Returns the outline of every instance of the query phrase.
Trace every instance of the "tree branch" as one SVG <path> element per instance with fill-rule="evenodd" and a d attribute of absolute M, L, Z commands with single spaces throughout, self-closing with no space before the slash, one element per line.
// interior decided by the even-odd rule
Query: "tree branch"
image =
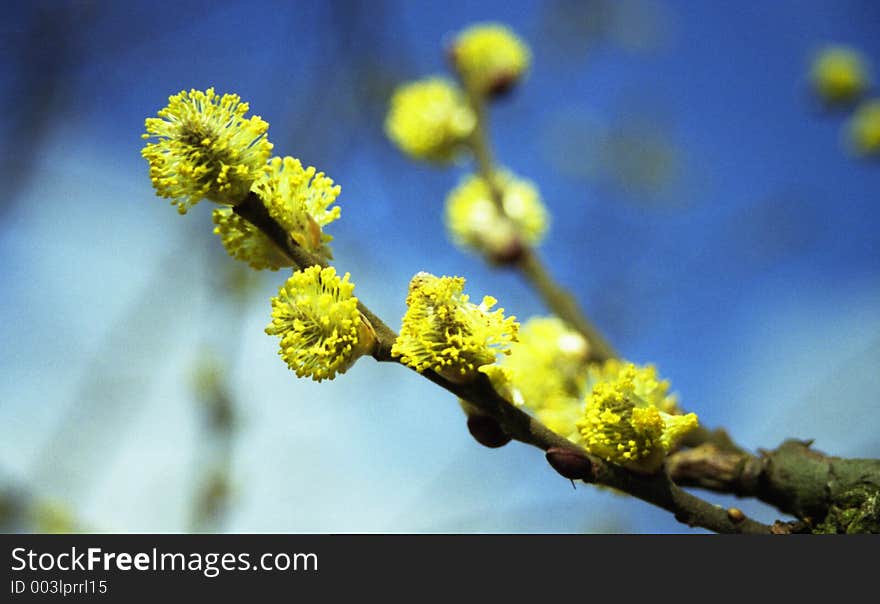
<path fill-rule="evenodd" d="M 880 460 L 832 458 L 809 448 L 810 442 L 789 440 L 773 451 L 761 451 L 758 458 L 739 446 L 723 429 L 711 430 L 700 426 L 687 436 L 683 444 L 691 449 L 679 452 L 666 459 L 669 472 L 675 483 L 744 496 L 755 497 L 801 519 L 816 532 L 880 532 Z M 516 268 L 539 295 L 549 309 L 583 335 L 590 344 L 590 361 L 600 362 L 617 357 L 616 352 L 589 319 L 568 291 L 556 282 L 533 249 L 520 240 L 502 257 L 487 258 L 495 263 Z M 504 206 L 504 192 L 497 176 L 497 168 L 489 135 L 485 93 L 473 87 L 458 73 L 460 80 L 465 87 L 469 104 L 475 115 L 476 125 L 468 141 L 480 174 L 489 187 L 493 203 L 502 219 L 511 221 Z M 662 497 L 662 485 L 651 483 L 649 500 L 671 511 L 689 496 L 669 481 L 670 490 Z M 637 496 L 643 485 L 632 481 L 622 490 Z M 793 530 L 801 527 L 775 525 L 775 531 Z M 603 484 L 617 481 L 605 476 Z"/>
<path fill-rule="evenodd" d="M 421 375 L 448 391 L 469 402 L 482 413 L 496 420 L 513 439 L 539 448 L 545 451 L 563 451 L 583 463 L 584 470 L 577 478 L 617 489 L 673 513 L 677 519 L 691 526 L 698 526 L 718 533 L 771 533 L 774 528 L 738 515 L 733 516 L 721 508 L 685 492 L 673 483 L 664 472 L 648 476 L 640 475 L 591 455 L 581 447 L 550 430 L 536 419 L 515 406 L 497 393 L 488 378 L 481 374 L 473 380 L 463 384 L 451 382 L 433 371 L 424 371 Z M 256 195 L 251 194 L 235 207 L 234 211 L 266 234 L 298 269 L 316 265 L 326 266 L 326 262 L 299 247 L 270 215 Z M 359 309 L 371 323 L 377 335 L 378 342 L 372 356 L 380 362 L 399 362 L 389 354 L 397 335 L 359 300 Z"/>
<path fill-rule="evenodd" d="M 324 267 L 329 266 L 326 260 L 310 253 L 296 244 L 282 226 L 273 219 L 259 197 L 251 191 L 245 199 L 233 207 L 234 212 L 255 226 L 267 236 L 291 262 L 294 267 L 303 268 L 316 265 Z M 359 300 L 358 308 L 362 315 L 369 321 L 377 336 L 377 345 L 372 354 L 377 361 L 387 361 L 392 359 L 391 348 L 398 335 Z"/>

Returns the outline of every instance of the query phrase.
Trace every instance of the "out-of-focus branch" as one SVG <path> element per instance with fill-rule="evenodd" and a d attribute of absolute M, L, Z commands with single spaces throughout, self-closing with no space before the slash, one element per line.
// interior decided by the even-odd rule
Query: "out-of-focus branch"
<path fill-rule="evenodd" d="M 698 486 L 721 492 L 757 498 L 803 520 L 813 529 L 825 532 L 880 532 L 880 460 L 847 460 L 826 457 L 809 449 L 808 445 L 790 440 L 774 451 L 754 457 L 738 445 L 724 429 L 709 429 L 701 426 L 688 435 L 683 445 L 693 448 L 678 452 L 667 461 L 673 483 L 685 486 Z M 568 292 L 556 283 L 533 249 L 521 243 L 510 265 L 518 269 L 544 301 L 548 308 L 575 328 L 590 341 L 591 361 L 603 361 L 616 356 L 615 352 Z M 489 186 L 499 214 L 506 217 L 503 201 L 503 192 L 498 183 L 492 150 L 489 140 L 484 98 L 472 90 L 467 94 L 478 121 L 470 141 L 481 175 Z M 801 528 L 779 524 L 774 530 L 791 531 Z"/>
<path fill-rule="evenodd" d="M 516 253 L 511 255 L 508 265 L 517 269 L 553 313 L 568 323 L 586 338 L 590 345 L 589 361 L 601 362 L 618 356 L 616 351 L 584 312 L 570 292 L 557 283 L 534 249 L 522 242 L 517 242 Z M 501 217 L 508 219 L 503 202 L 503 192 L 497 180 L 497 169 L 489 136 L 485 97 L 482 93 L 471 88 L 467 88 L 468 101 L 476 117 L 476 125 L 469 139 L 469 145 L 474 155 L 481 176 L 489 186 L 493 201 Z M 691 447 L 706 443 L 713 443 L 722 448 L 738 451 L 743 451 L 723 429 L 710 430 L 701 426 L 689 434 L 684 444 Z"/>
<path fill-rule="evenodd" d="M 568 323 L 585 337 L 590 344 L 589 353 L 591 361 L 601 362 L 616 356 L 616 352 L 580 308 L 570 293 L 555 281 L 551 274 L 534 250 L 523 242 L 517 244 L 517 253 L 512 255 L 508 266 L 517 269 L 553 313 Z M 503 192 L 497 180 L 497 170 L 488 133 L 488 121 L 485 108 L 485 100 L 481 93 L 469 89 L 468 94 L 469 103 L 476 116 L 476 125 L 469 139 L 469 144 L 477 163 L 480 175 L 488 185 L 500 216 L 508 220 L 503 203 Z"/>
<path fill-rule="evenodd" d="M 40 496 L 32 489 L 27 486 L 4 482 L 0 482 L 0 532 L 7 533 L 48 533 L 52 534 L 80 532 L 88 529 L 75 516 L 71 508 L 59 500 Z"/>
<path fill-rule="evenodd" d="M 589 354 L 592 361 L 601 362 L 617 356 L 614 350 L 597 328 L 582 312 L 572 295 L 554 280 L 534 249 L 525 247 L 516 262 L 516 266 L 529 283 L 540 295 L 548 307 L 558 316 L 568 323 L 585 337 L 589 343 Z"/>

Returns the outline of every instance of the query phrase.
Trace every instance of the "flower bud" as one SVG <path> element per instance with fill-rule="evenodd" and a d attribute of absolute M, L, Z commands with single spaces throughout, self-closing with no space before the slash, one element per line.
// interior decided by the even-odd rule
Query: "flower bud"
<path fill-rule="evenodd" d="M 460 90 L 453 82 L 441 77 L 431 77 L 400 86 L 393 94 L 385 123 L 386 134 L 397 147 L 412 158 L 439 163 L 447 163 L 453 161 L 476 126 L 476 117 Z"/>
<path fill-rule="evenodd" d="M 861 105 L 856 111 L 849 124 L 849 140 L 852 148 L 855 153 L 862 156 L 880 156 L 880 100 L 872 100 Z"/>
<path fill-rule="evenodd" d="M 505 25 L 488 23 L 475 25 L 464 30 L 457 35 L 449 51 L 449 57 L 468 89 L 489 97 L 498 97 L 509 91 L 522 77 L 528 69 L 531 57 L 529 49 L 523 41 Z"/>
<path fill-rule="evenodd" d="M 595 474 L 592 462 L 587 457 L 570 450 L 559 448 L 551 448 L 546 451 L 546 458 L 548 462 L 555 471 L 564 477 L 571 480 L 583 480 L 586 482 L 592 482 L 595 478 Z"/>
<path fill-rule="evenodd" d="M 500 423 L 492 417 L 485 415 L 470 415 L 467 419 L 467 426 L 470 433 L 480 444 L 490 448 L 497 448 L 505 445 L 511 441 L 511 437 L 503 429 Z"/>
<path fill-rule="evenodd" d="M 850 104 L 858 99 L 866 91 L 870 84 L 866 63 L 861 54 L 850 48 L 842 46 L 830 46 L 821 50 L 814 60 L 811 75 L 812 83 L 816 93 L 827 106 Z"/>

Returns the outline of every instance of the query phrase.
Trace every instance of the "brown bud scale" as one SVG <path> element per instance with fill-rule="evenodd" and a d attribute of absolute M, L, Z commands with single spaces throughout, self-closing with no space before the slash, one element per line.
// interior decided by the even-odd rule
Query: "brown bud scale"
<path fill-rule="evenodd" d="M 467 426 L 470 433 L 480 444 L 490 448 L 498 448 L 510 442 L 511 438 L 503 429 L 499 422 L 493 418 L 486 415 L 470 415 L 467 420 Z"/>
<path fill-rule="evenodd" d="M 548 462 L 560 475 L 571 480 L 583 480 L 591 483 L 594 479 L 593 463 L 588 458 L 573 451 L 555 447 L 547 450 L 546 457 Z"/>

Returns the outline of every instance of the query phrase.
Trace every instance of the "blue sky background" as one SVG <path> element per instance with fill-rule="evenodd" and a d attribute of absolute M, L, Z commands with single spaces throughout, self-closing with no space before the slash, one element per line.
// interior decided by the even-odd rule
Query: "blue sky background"
<path fill-rule="evenodd" d="M 443 40 L 471 22 L 506 22 L 531 44 L 533 69 L 522 88 L 492 109 L 491 132 L 501 162 L 538 184 L 555 220 L 541 254 L 628 359 L 655 363 L 706 425 L 725 425 L 746 447 L 772 447 L 788 436 L 815 438 L 817 448 L 847 456 L 879 456 L 877 401 L 880 342 L 880 253 L 878 247 L 880 164 L 850 157 L 841 139 L 848 112 L 824 112 L 809 93 L 805 76 L 813 53 L 826 42 L 852 44 L 880 70 L 880 4 L 868 1 L 717 2 L 629 0 L 618 2 L 448 2 L 75 2 L 21 3 L 4 22 L 2 169 L 8 192 L 0 205 L 0 308 L 0 480 L 33 497 L 61 502 L 87 527 L 110 531 L 185 531 L 209 451 L 192 386 L 193 367 L 208 353 L 221 359 L 240 416 L 232 456 L 232 500 L 222 530 L 284 532 L 593 532 L 689 532 L 662 511 L 585 485 L 574 490 L 543 463 L 539 451 L 515 444 L 490 452 L 471 441 L 456 401 L 410 372 L 365 360 L 330 384 L 298 380 L 275 355 L 276 341 L 262 333 L 282 273 L 262 274 L 244 297 L 229 291 L 231 263 L 211 233 L 209 203 L 182 217 L 152 192 L 140 151 L 143 120 L 164 105 L 168 95 L 192 86 L 239 93 L 269 124 L 276 151 L 319 167 L 342 185 L 342 219 L 332 225 L 337 266 L 352 273 L 358 295 L 393 326 L 399 325 L 409 278 L 417 271 L 464 275 L 473 296 L 490 293 L 521 319 L 545 311 L 516 275 L 493 270 L 452 246 L 442 228 L 443 198 L 470 166 L 443 169 L 415 164 L 399 154 L 381 134 L 385 107 L 394 84 L 444 70 Z M 739 504 L 764 520 L 776 517 L 769 509 Z"/>

